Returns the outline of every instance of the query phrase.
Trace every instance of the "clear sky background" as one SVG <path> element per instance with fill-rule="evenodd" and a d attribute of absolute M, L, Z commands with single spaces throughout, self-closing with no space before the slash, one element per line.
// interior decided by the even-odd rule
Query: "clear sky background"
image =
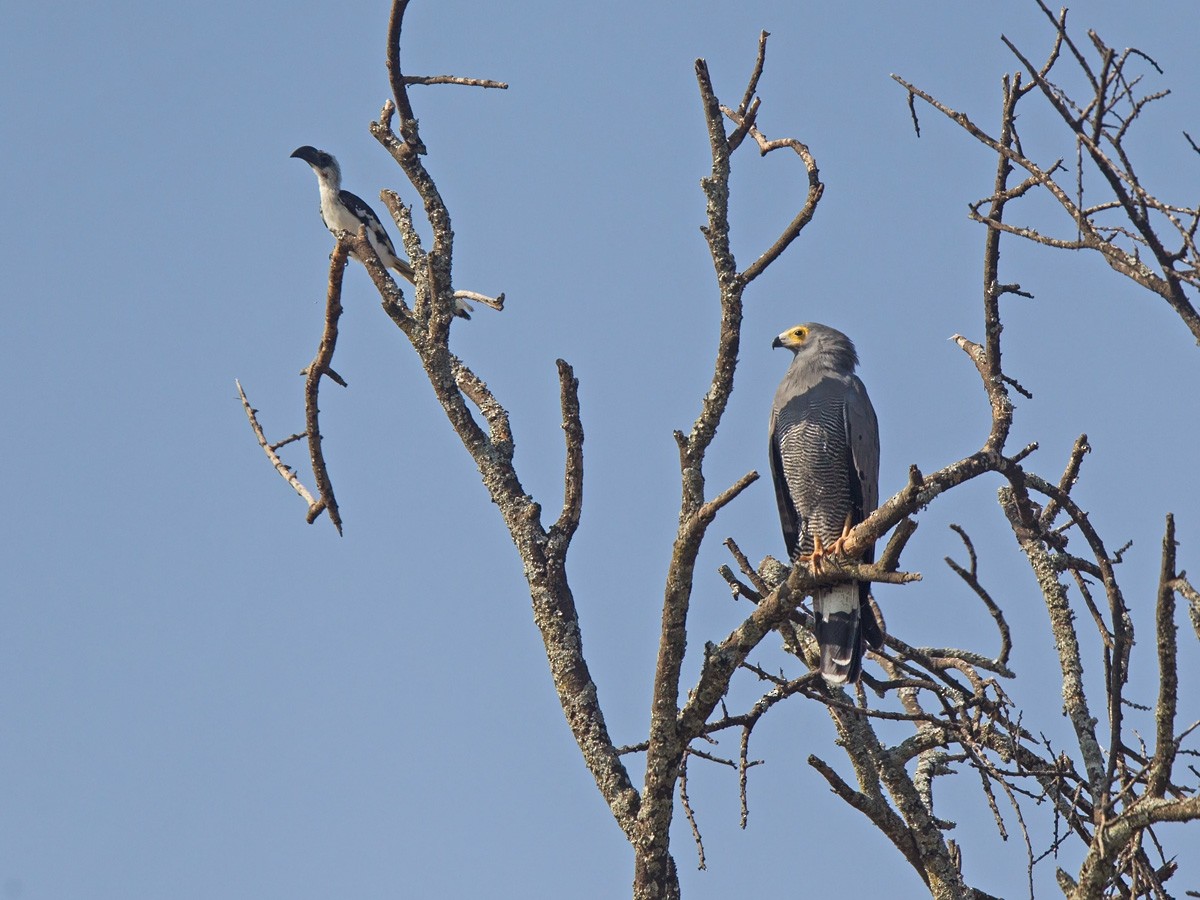
<path fill-rule="evenodd" d="M 0 218 L 4 302 L 1 415 L 5 508 L 0 531 L 0 877 L 5 900 L 628 897 L 633 857 L 580 760 L 552 690 L 515 550 L 400 333 L 387 321 L 361 265 L 348 269 L 336 366 L 351 386 L 323 389 L 325 448 L 346 525 L 340 539 L 325 518 L 306 526 L 303 504 L 268 466 L 248 427 L 233 386 L 240 377 L 272 437 L 302 429 L 302 379 L 319 339 L 331 238 L 319 222 L 314 176 L 290 151 L 309 143 L 338 155 L 348 188 L 374 203 L 382 186 L 416 198 L 366 128 L 388 94 L 384 64 L 387 3 L 3 3 L 0 17 L 6 215 Z M 569 560 L 588 653 L 614 739 L 632 743 L 645 735 L 665 569 L 678 511 L 679 475 L 672 429 L 690 427 L 710 377 L 718 311 L 712 266 L 700 233 L 708 152 L 692 60 L 707 57 L 719 95 L 732 105 L 743 91 L 761 28 L 771 31 L 760 124 L 770 137 L 797 136 L 812 147 L 828 190 L 809 230 L 748 292 L 741 369 L 708 469 L 714 492 L 751 468 L 766 473 L 766 415 L 787 354 L 769 351 L 772 336 L 798 321 L 826 321 L 854 337 L 882 427 L 884 496 L 902 486 L 909 463 L 930 471 L 979 447 L 989 411 L 973 367 L 948 336 L 981 337 L 981 230 L 965 212 L 993 183 L 993 157 L 930 110 L 917 139 L 895 71 L 993 127 L 1002 73 L 1018 67 L 998 38 L 1004 32 L 1040 61 L 1051 33 L 1033 3 L 491 3 L 415 0 L 406 25 L 407 70 L 505 79 L 512 89 L 414 88 L 429 164 L 455 217 L 457 286 L 508 294 L 508 309 L 454 325 L 452 343 L 511 409 L 523 483 L 550 510 L 560 503 L 562 452 L 554 358 L 568 358 L 580 378 L 587 461 L 584 519 Z M 1139 629 L 1132 700 L 1153 703 L 1152 597 L 1165 512 L 1179 515 L 1180 565 L 1200 574 L 1200 482 L 1196 468 L 1200 350 L 1164 305 L 1108 270 L 1100 260 L 1008 243 L 1001 273 L 1037 297 L 1005 300 L 1006 369 L 1036 395 L 1019 401 L 1013 447 L 1036 439 L 1035 471 L 1057 479 L 1075 437 L 1086 430 L 1094 447 L 1077 492 L 1112 549 L 1134 540 L 1119 573 Z M 827 714 L 799 701 L 776 709 L 753 733 L 749 829 L 739 831 L 736 775 L 696 761 L 691 786 L 710 867 L 701 873 L 681 815 L 673 839 L 686 897 L 922 896 L 920 883 L 896 851 L 803 762 L 814 751 L 845 771 Z M 984 479 L 930 508 L 904 560 L 925 582 L 876 591 L 893 630 L 915 645 L 997 646 L 980 607 L 940 560 L 965 557 L 948 523 L 964 524 L 981 550 L 981 576 L 1015 624 L 1014 692 L 1048 735 L 1069 748 L 1044 608 L 995 501 L 996 479 Z M 1178 203 L 1196 203 L 1200 164 L 1179 133 L 1200 134 L 1195 2 L 1081 2 L 1071 21 L 1156 57 L 1174 94 L 1149 111 L 1133 145 L 1149 188 Z M 690 648 L 721 638 L 744 614 L 715 573 L 729 534 L 755 559 L 783 552 L 772 489 L 764 477 L 715 523 L 699 567 Z M 735 161 L 734 246 L 744 267 L 800 207 L 804 171 L 783 153 L 762 163 L 748 146 Z M 972 774 L 938 786 L 939 813 L 958 822 L 968 880 L 996 894 L 1020 897 L 1025 879 L 1021 839 L 998 840 Z M 1023 138 L 1043 161 L 1074 153 L 1044 109 L 1027 100 Z M 1193 852 L 1175 886 L 1200 890 L 1199 838 L 1164 829 Z M 1196 641 L 1183 631 L 1185 690 L 1200 679 Z M 796 671 L 771 638 L 752 660 Z M 1038 867 L 1039 894 L 1055 896 L 1051 860 Z M 287 455 L 310 482 L 300 446 Z"/>

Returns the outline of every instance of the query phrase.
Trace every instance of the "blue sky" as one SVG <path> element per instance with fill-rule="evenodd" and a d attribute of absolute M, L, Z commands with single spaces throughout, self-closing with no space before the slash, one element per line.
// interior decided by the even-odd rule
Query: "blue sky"
<path fill-rule="evenodd" d="M 302 428 L 301 378 L 319 339 L 330 238 L 319 222 L 314 176 L 288 153 L 310 143 L 339 156 L 348 188 L 373 202 L 382 186 L 416 198 L 366 128 L 388 94 L 384 63 L 387 4 L 44 4 L 0 6 L 7 209 L 1 224 L 5 298 L 2 415 L 7 508 L 0 531 L 0 878 L 7 898 L 625 897 L 632 857 L 581 762 L 554 697 L 514 549 L 403 339 L 383 315 L 361 266 L 348 270 L 336 366 L 351 387 L 323 393 L 324 442 L 347 531 L 303 523 L 303 506 L 262 458 L 234 393 L 239 377 L 273 436 Z M 547 509 L 560 502 L 562 452 L 554 358 L 568 358 L 580 379 L 587 458 L 584 519 L 569 561 L 590 660 L 614 738 L 633 743 L 645 734 L 663 579 L 678 510 L 678 460 L 671 430 L 690 427 L 709 378 L 718 317 L 711 264 L 700 234 L 708 148 L 691 63 L 704 56 L 727 103 L 741 97 L 761 28 L 772 31 L 759 122 L 769 136 L 799 136 L 817 156 L 827 193 L 809 230 L 748 292 L 741 369 L 707 472 L 714 491 L 751 469 L 766 472 L 766 416 L 786 355 L 768 350 L 772 336 L 798 321 L 826 321 L 853 336 L 882 427 L 884 496 L 901 487 L 909 463 L 929 471 L 979 447 L 989 410 L 970 362 L 947 338 L 956 331 L 979 339 L 982 230 L 965 213 L 992 185 L 993 159 L 967 136 L 925 110 L 917 140 L 895 71 L 990 126 L 997 117 L 1000 73 L 1014 69 L 1001 32 L 1041 60 L 1050 38 L 1034 4 L 625 3 L 504 5 L 416 0 L 405 27 L 407 69 L 508 80 L 506 93 L 445 86 L 412 90 L 433 173 L 454 216 L 458 286 L 508 294 L 508 309 L 454 325 L 453 344 L 512 411 L 521 478 Z M 1002 273 L 1037 296 L 1006 302 L 1006 368 L 1036 395 L 1019 403 L 1013 446 L 1037 439 L 1036 471 L 1057 479 L 1076 434 L 1087 431 L 1093 447 L 1078 492 L 1111 548 L 1133 539 L 1121 579 L 1139 628 L 1134 699 L 1153 702 L 1150 607 L 1165 512 L 1179 515 L 1180 566 L 1200 570 L 1200 483 L 1195 468 L 1200 351 L 1167 308 L 1091 259 L 1008 243 Z M 812 752 L 840 765 L 827 715 L 799 702 L 772 713 L 753 734 L 749 829 L 737 829 L 737 781 L 728 771 L 693 765 L 691 787 L 710 867 L 699 873 L 682 817 L 673 842 L 686 897 L 818 894 L 848 885 L 852 895 L 920 896 L 920 885 L 899 856 L 802 762 Z M 982 552 L 981 576 L 1018 627 L 1014 694 L 1065 741 L 1046 617 L 987 481 L 931 507 L 904 561 L 927 576 L 919 586 L 878 590 L 892 628 L 914 644 L 995 646 L 985 619 L 940 559 L 964 556 L 948 522 L 966 526 Z M 1200 164 L 1179 133 L 1200 134 L 1193 3 L 1083 2 L 1072 9 L 1074 26 L 1154 55 L 1173 94 L 1147 114 L 1134 148 L 1151 190 L 1191 205 Z M 715 573 L 728 534 L 754 559 L 783 552 L 771 487 L 764 478 L 717 520 L 700 564 L 690 646 L 721 638 L 743 615 Z M 796 212 L 805 190 L 801 167 L 781 154 L 762 162 L 747 148 L 735 162 L 734 248 L 744 266 Z M 1024 881 L 1021 842 L 997 840 L 970 774 L 938 788 L 946 817 L 959 819 L 968 880 L 996 894 L 1019 895 Z M 1022 117 L 1025 142 L 1045 158 L 1074 154 L 1046 113 Z M 1200 678 L 1196 646 L 1185 631 L 1185 686 Z M 789 664 L 771 640 L 753 658 L 770 669 Z M 1051 867 L 1036 875 L 1051 896 Z"/>

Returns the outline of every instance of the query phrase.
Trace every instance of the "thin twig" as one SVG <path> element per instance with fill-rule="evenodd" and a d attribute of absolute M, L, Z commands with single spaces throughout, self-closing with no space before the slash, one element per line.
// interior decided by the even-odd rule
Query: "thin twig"
<path fill-rule="evenodd" d="M 447 75 L 427 76 L 417 76 L 405 75 L 402 82 L 406 85 L 441 85 L 445 84 L 469 86 L 503 90 L 509 87 L 508 83 L 485 79 L 467 78 Z"/>
<path fill-rule="evenodd" d="M 698 870 L 706 870 L 706 863 L 703 843 L 687 791 L 687 760 L 693 751 L 686 751 L 679 765 L 678 777 L 680 801 L 686 818 L 689 824 L 698 855 Z"/>
<path fill-rule="evenodd" d="M 260 446 L 275 469 L 308 505 L 311 509 L 317 502 L 312 495 L 300 481 L 291 467 L 285 464 L 275 452 L 285 444 L 306 437 L 303 433 L 293 435 L 283 441 L 273 444 L 269 443 L 257 418 L 258 411 L 252 407 L 239 381 L 235 379 L 240 398 L 252 428 Z"/>

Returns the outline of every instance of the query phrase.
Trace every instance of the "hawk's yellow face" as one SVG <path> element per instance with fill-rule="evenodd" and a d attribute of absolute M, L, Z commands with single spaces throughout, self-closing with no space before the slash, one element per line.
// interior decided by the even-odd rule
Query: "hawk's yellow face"
<path fill-rule="evenodd" d="M 789 329 L 778 336 L 774 342 L 774 346 L 783 347 L 794 350 L 804 345 L 809 340 L 810 334 L 810 329 L 804 325 L 799 325 Z"/>

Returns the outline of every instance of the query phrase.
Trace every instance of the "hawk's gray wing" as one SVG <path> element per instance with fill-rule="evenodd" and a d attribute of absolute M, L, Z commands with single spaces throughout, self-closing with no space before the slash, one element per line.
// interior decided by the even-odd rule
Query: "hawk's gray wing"
<path fill-rule="evenodd" d="M 853 520 L 856 525 L 878 507 L 878 477 L 880 450 L 878 425 L 876 416 L 863 384 L 857 376 L 851 375 L 845 396 L 844 415 L 847 440 L 852 462 L 852 480 L 856 482 L 856 514 Z M 869 561 L 873 560 L 873 549 L 869 556 L 863 557 Z"/>
<path fill-rule="evenodd" d="M 845 420 L 854 476 L 857 481 L 861 505 L 854 518 L 855 523 L 862 521 L 878 507 L 879 493 L 878 477 L 880 450 L 878 422 L 864 386 L 858 376 L 851 376 L 845 410 Z M 871 648 L 878 650 L 883 644 L 883 633 L 868 600 L 869 585 L 863 581 L 860 585 L 861 636 Z M 875 557 L 874 546 L 870 545 L 861 556 L 865 562 L 873 562 Z"/>
<path fill-rule="evenodd" d="M 791 497 L 780 452 L 780 437 L 777 432 L 780 406 L 778 395 L 775 406 L 772 410 L 769 431 L 769 458 L 771 471 L 785 544 L 790 562 L 794 558 L 799 543 L 800 521 Z"/>

